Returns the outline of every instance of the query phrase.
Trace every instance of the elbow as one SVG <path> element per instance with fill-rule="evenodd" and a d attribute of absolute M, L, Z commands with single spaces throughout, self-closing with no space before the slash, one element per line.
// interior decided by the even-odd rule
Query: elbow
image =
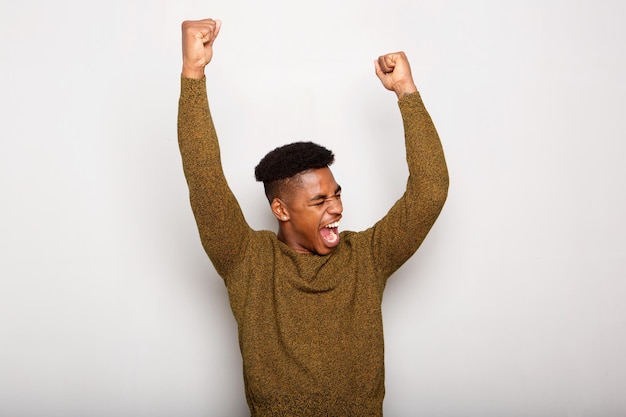
<path fill-rule="evenodd" d="M 442 209 L 447 199 L 449 187 L 449 177 L 448 172 L 449 171 L 445 170 L 431 182 L 431 195 L 433 203 L 437 204 Z"/>
<path fill-rule="evenodd" d="M 449 176 L 447 170 L 443 176 L 442 174 L 442 179 L 440 189 L 441 187 L 441 193 L 442 205 L 444 204 L 447 199 L 449 188 Z"/>

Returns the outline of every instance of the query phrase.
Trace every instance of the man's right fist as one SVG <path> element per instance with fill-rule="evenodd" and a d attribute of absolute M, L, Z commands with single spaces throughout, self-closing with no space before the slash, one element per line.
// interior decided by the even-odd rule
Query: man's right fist
<path fill-rule="evenodd" d="M 182 73 L 183 77 L 201 79 L 204 75 L 204 67 L 211 61 L 213 54 L 213 44 L 220 30 L 222 22 L 219 20 L 206 19 L 197 21 L 186 21 L 182 23 L 182 41 L 183 63 Z"/>

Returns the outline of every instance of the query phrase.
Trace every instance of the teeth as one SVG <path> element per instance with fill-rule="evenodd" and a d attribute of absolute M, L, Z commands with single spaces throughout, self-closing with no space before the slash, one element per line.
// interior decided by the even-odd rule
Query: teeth
<path fill-rule="evenodd" d="M 332 223 L 327 225 L 326 228 L 337 228 L 339 225 L 339 221 Z"/>

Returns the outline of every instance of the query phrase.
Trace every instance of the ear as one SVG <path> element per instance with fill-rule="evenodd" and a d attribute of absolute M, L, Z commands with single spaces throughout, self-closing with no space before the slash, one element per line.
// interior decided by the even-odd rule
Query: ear
<path fill-rule="evenodd" d="M 278 220 L 283 222 L 288 221 L 290 217 L 288 209 L 285 203 L 281 199 L 276 197 L 272 201 L 270 206 L 273 214 Z"/>

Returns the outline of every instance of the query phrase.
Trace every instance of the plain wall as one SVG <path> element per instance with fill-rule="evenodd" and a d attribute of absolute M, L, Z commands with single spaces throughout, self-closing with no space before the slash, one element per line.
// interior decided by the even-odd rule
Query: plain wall
<path fill-rule="evenodd" d="M 28 0 L 21 2 L 2 1 L 0 10 L 0 415 L 9 417 L 246 416 L 236 329 L 225 289 L 202 250 L 191 212 L 177 146 L 176 121 L 181 63 L 180 24 L 184 19 L 219 18 L 224 22 L 207 75 L 210 102 L 220 138 L 226 175 L 252 227 L 275 229 L 260 185 L 254 181 L 253 167 L 270 148 L 295 140 L 314 140 L 332 148 L 338 158 L 333 170 L 344 191 L 344 229 L 363 230 L 379 219 L 402 193 L 407 175 L 401 121 L 394 94 L 383 89 L 374 74 L 373 60 L 383 53 L 404 50 L 411 61 L 414 77 L 443 141 L 451 177 L 450 195 L 442 214 L 418 253 L 389 281 L 384 301 L 387 374 L 385 416 L 594 416 L 626 416 L 626 192 L 624 111 L 626 107 L 626 4 L 618 1 L 375 1 L 257 2 Z"/>

